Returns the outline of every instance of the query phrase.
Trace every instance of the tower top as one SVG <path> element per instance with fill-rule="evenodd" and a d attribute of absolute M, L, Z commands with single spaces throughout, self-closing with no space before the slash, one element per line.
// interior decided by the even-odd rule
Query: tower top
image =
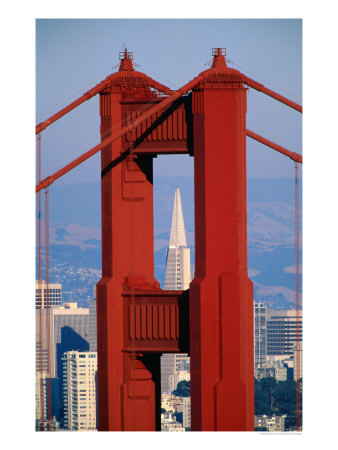
<path fill-rule="evenodd" d="M 211 67 L 214 68 L 218 69 L 227 68 L 226 60 L 225 59 L 226 53 L 226 49 L 224 48 L 213 48 L 212 51 L 213 58 L 213 62 Z"/>
<path fill-rule="evenodd" d="M 176 186 L 174 203 L 172 220 L 171 231 L 170 235 L 169 248 L 187 247 L 187 243 L 185 230 L 181 198 L 180 192 L 180 188 Z"/>
<path fill-rule="evenodd" d="M 126 47 L 125 50 L 123 52 L 119 52 L 119 58 L 121 62 L 120 64 L 119 71 L 134 71 L 133 62 L 132 64 L 133 56 L 133 52 L 128 52 Z"/>

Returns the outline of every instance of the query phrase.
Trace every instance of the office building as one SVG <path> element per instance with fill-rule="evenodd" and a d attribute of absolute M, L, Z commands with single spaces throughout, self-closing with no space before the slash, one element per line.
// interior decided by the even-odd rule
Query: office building
<path fill-rule="evenodd" d="M 43 281 L 41 281 L 41 287 L 39 281 L 36 281 L 36 289 L 35 306 L 38 310 L 42 304 L 42 309 L 45 309 L 48 302 L 50 308 L 57 307 L 62 305 L 62 293 L 61 284 L 53 284 L 49 283 L 48 285 Z"/>
<path fill-rule="evenodd" d="M 254 302 L 254 334 L 255 332 L 254 341 L 254 350 L 255 368 L 260 367 L 264 365 L 266 361 L 267 351 L 267 344 L 266 313 L 266 308 L 264 304 L 260 302 Z"/>
<path fill-rule="evenodd" d="M 170 236 L 169 247 L 167 251 L 166 273 L 165 278 L 164 289 L 169 290 L 183 290 L 188 289 L 191 280 L 190 263 L 190 248 L 187 247 L 187 243 L 184 222 L 180 191 L 180 190 L 177 186 L 175 193 L 173 212 Z"/>
<path fill-rule="evenodd" d="M 36 372 L 47 372 L 52 379 L 58 376 L 58 361 L 64 352 L 70 350 L 74 350 L 85 351 L 89 350 L 89 308 L 78 308 L 76 303 L 68 303 L 63 306 L 49 309 L 36 310 Z M 49 349 L 49 367 L 47 367 L 47 361 L 48 347 Z M 41 338 L 40 335 L 40 317 L 41 319 Z"/>
<path fill-rule="evenodd" d="M 275 310 L 267 308 L 266 311 L 267 346 L 267 355 L 293 355 L 296 348 L 296 310 Z M 302 346 L 302 313 L 300 310 L 299 325 L 299 333 L 300 349 Z"/>
<path fill-rule="evenodd" d="M 172 380 L 175 374 L 182 371 L 190 373 L 190 359 L 187 354 L 164 354 L 161 358 L 161 393 L 171 393 L 172 391 L 173 384 Z"/>
<path fill-rule="evenodd" d="M 89 351 L 89 308 L 77 308 L 77 303 L 68 303 L 63 306 L 49 309 L 36 309 L 36 373 L 45 372 L 50 379 L 51 387 L 51 392 L 52 410 L 57 420 L 61 421 L 62 426 L 63 413 L 62 408 L 63 386 L 62 365 L 61 358 L 65 352 L 73 350 L 84 351 Z M 41 327 L 41 337 L 40 334 L 40 325 Z"/>
<path fill-rule="evenodd" d="M 63 379 L 64 393 L 63 397 L 64 405 L 64 428 L 70 430 L 97 430 L 97 388 L 96 383 L 97 361 L 97 352 L 87 352 L 69 351 L 64 353 L 63 360 Z"/>
<path fill-rule="evenodd" d="M 190 261 L 190 250 L 187 246 L 186 234 L 184 224 L 183 212 L 180 191 L 178 186 L 175 191 L 169 246 L 167 253 L 166 272 L 164 289 L 169 290 L 183 290 L 188 289 L 191 280 Z M 173 376 L 175 372 L 183 370 L 190 371 L 190 358 L 185 354 L 164 354 L 161 358 L 161 393 L 171 393 L 171 389 L 169 377 Z"/>

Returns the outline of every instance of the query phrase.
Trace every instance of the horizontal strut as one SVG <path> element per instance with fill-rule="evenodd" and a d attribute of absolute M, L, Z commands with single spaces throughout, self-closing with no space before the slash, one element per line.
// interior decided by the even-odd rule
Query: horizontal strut
<path fill-rule="evenodd" d="M 263 85 L 250 78 L 245 75 L 241 75 L 243 76 L 243 83 L 244 83 L 256 90 L 264 93 L 269 96 L 290 107 L 302 113 L 302 106 L 294 102 L 267 88 Z"/>
<path fill-rule="evenodd" d="M 167 107 L 177 99 L 188 92 L 199 84 L 202 78 L 203 77 L 197 76 L 192 80 L 178 90 L 176 92 L 145 112 L 140 117 L 118 131 L 114 133 L 109 137 L 58 171 L 41 181 L 36 187 L 36 193 L 52 184 L 55 181 L 82 163 L 113 142 L 127 133 L 132 131 L 149 117 Z"/>

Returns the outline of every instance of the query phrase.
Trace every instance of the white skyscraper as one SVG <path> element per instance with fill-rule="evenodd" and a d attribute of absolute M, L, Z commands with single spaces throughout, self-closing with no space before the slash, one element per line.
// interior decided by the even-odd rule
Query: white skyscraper
<path fill-rule="evenodd" d="M 187 246 L 187 244 L 181 200 L 180 189 L 177 187 L 175 191 L 175 195 L 169 246 L 167 253 L 167 259 L 164 289 L 169 290 L 188 290 L 191 279 L 190 264 L 190 250 Z"/>
<path fill-rule="evenodd" d="M 190 249 L 187 245 L 180 190 L 177 186 L 175 193 L 169 247 L 167 251 L 167 257 L 166 272 L 164 290 L 188 290 L 191 279 L 190 264 Z M 190 358 L 185 354 L 164 354 L 161 358 L 161 393 L 167 393 L 171 392 L 170 379 L 176 371 L 185 370 L 190 370 Z"/>
<path fill-rule="evenodd" d="M 71 430 L 96 430 L 96 390 L 97 352 L 87 352 L 69 351 L 64 354 L 63 361 L 64 393 L 64 424 L 66 429 Z"/>

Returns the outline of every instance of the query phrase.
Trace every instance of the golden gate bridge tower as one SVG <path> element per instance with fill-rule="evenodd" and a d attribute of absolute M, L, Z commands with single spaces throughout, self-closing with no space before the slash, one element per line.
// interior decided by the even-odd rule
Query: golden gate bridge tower
<path fill-rule="evenodd" d="M 98 430 L 121 431 L 160 431 L 160 356 L 164 353 L 189 353 L 191 360 L 191 431 L 254 431 L 253 285 L 248 277 L 247 250 L 246 173 L 246 136 L 253 138 L 293 159 L 297 164 L 302 162 L 302 157 L 246 129 L 247 89 L 252 87 L 301 112 L 302 107 L 270 90 L 236 70 L 227 66 L 225 49 L 214 48 L 212 66 L 175 92 L 133 68 L 133 53 L 127 51 L 121 52 L 119 69 L 67 107 L 36 127 L 37 136 L 49 125 L 94 95 L 100 94 L 101 142 L 93 148 L 51 176 L 37 182 L 36 192 L 46 189 L 57 179 L 101 150 L 102 240 L 102 277 L 97 286 L 98 376 Z M 153 225 L 153 159 L 159 154 L 185 154 L 194 157 L 195 223 L 195 277 L 186 291 L 162 290 L 154 276 Z"/>

